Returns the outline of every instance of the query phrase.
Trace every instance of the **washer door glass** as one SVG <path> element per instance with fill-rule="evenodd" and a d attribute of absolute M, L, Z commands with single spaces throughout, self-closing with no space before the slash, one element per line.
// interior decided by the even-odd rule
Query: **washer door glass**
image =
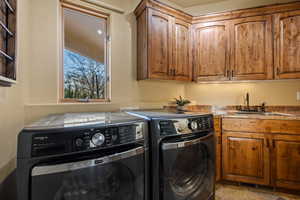
<path fill-rule="evenodd" d="M 183 139 L 174 139 L 176 140 L 162 142 L 161 146 L 162 164 L 160 167 L 161 187 L 163 189 L 162 198 L 164 200 L 207 200 L 214 194 L 215 164 L 214 138 L 212 134 L 203 140 L 201 138 Z"/>
<path fill-rule="evenodd" d="M 126 158 L 123 155 L 119 156 L 119 160 L 104 158 L 64 164 L 60 165 L 44 166 L 38 166 L 32 170 L 32 176 L 31 193 L 32 197 L 31 200 L 113 200 L 144 200 L 144 154 L 134 155 Z"/>

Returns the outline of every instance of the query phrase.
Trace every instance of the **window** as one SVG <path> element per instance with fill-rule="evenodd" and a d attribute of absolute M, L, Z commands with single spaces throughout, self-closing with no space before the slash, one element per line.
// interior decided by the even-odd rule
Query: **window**
<path fill-rule="evenodd" d="M 108 17 L 109 16 L 97 13 L 91 10 L 86 10 L 82 8 L 63 4 L 63 52 L 63 62 L 61 94 L 61 98 L 62 102 L 88 102 L 109 101 L 109 79 L 108 54 L 107 23 Z"/>

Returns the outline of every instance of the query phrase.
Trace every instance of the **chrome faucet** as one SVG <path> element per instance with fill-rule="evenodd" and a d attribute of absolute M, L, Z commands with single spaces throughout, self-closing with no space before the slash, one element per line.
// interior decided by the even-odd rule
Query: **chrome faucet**
<path fill-rule="evenodd" d="M 247 109 L 250 110 L 250 99 L 248 91 L 246 94 L 246 100 L 245 98 Z"/>

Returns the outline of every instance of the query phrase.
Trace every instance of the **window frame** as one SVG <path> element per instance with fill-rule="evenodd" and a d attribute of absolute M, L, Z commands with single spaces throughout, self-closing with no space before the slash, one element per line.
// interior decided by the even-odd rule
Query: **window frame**
<path fill-rule="evenodd" d="M 61 16 L 61 43 L 60 54 L 61 60 L 60 58 L 59 74 L 60 72 L 59 79 L 59 103 L 81 103 L 85 104 L 92 103 L 111 102 L 111 74 L 110 55 L 111 51 L 110 26 L 110 14 L 88 7 L 68 2 L 61 2 L 61 7 L 60 5 L 61 11 L 60 10 Z M 64 9 L 69 9 L 74 11 L 81 12 L 81 13 L 93 16 L 103 19 L 106 21 L 106 38 L 105 57 L 106 79 L 105 98 L 103 99 L 88 99 L 88 102 L 83 99 L 78 99 L 64 98 L 64 46 L 65 48 L 64 41 Z"/>

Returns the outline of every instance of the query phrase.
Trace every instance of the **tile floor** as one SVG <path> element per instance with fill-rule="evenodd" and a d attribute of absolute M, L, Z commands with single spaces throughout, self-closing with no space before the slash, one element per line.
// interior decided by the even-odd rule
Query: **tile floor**
<path fill-rule="evenodd" d="M 264 189 L 252 187 L 230 185 L 218 184 L 216 187 L 216 200 L 300 200 L 300 196 L 292 195 L 284 193 L 278 192 L 274 192 L 270 189 Z"/>

